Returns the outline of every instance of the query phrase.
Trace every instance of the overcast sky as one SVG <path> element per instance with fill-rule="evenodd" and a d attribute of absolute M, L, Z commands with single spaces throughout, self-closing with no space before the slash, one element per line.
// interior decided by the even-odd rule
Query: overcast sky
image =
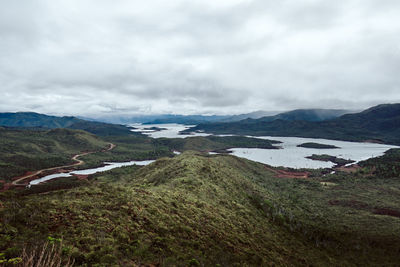
<path fill-rule="evenodd" d="M 400 102 L 400 0 L 340 0 L 336 1 L 318 0 L 148 0 L 144 1 L 128 0 L 0 0 L 0 111 L 33 111 L 53 114 L 88 115 L 135 113 L 225 114 L 250 112 L 256 110 L 283 110 L 312 107 L 362 109 L 376 104 Z"/>

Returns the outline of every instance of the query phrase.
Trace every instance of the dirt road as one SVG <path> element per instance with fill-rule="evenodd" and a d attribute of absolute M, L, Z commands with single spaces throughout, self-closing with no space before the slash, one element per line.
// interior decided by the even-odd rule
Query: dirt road
<path fill-rule="evenodd" d="M 100 151 L 93 151 L 91 152 L 87 152 L 75 155 L 71 158 L 72 160 L 77 161 L 73 164 L 60 166 L 49 168 L 43 169 L 33 172 L 33 173 L 22 176 L 12 182 L 12 185 L 16 186 L 21 185 L 20 182 L 24 180 L 38 175 L 44 172 L 50 171 L 77 166 L 84 164 L 84 161 L 80 159 L 79 158 L 86 155 L 96 153 Z M 104 152 L 109 151 L 115 148 L 117 146 L 114 144 L 110 143 L 108 148 L 102 150 L 99 152 Z"/>

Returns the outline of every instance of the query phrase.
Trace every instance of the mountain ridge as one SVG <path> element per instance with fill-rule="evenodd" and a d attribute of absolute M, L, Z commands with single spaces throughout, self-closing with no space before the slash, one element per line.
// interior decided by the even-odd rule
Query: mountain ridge
<path fill-rule="evenodd" d="M 65 116 L 61 117 L 31 112 L 15 112 L 17 113 L 8 112 L 6 113 L 0 113 L 0 126 L 22 128 L 20 127 L 29 128 L 41 128 L 48 129 L 65 128 L 83 130 L 100 136 L 133 134 L 127 126 L 115 124 L 83 120 L 72 116 Z"/>
<path fill-rule="evenodd" d="M 280 119 L 272 120 L 263 118 L 256 120 L 250 119 L 229 123 L 216 123 L 202 124 L 183 131 L 184 132 L 202 131 L 217 134 L 235 134 L 260 136 L 264 135 L 271 136 L 287 136 L 334 139 L 348 141 L 357 141 L 374 140 L 389 144 L 400 145 L 400 104 L 384 104 L 375 106 L 358 113 L 346 114 L 334 119 L 322 121 L 312 121 L 296 120 L 290 121 Z"/>

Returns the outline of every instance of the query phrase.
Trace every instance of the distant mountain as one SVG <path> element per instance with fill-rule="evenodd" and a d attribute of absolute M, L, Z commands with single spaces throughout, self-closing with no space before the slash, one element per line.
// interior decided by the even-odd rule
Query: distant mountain
<path fill-rule="evenodd" d="M 261 111 L 257 111 L 249 113 L 236 115 L 230 116 L 227 118 L 220 120 L 220 122 L 233 122 L 242 120 L 250 118 L 253 119 L 258 119 L 263 117 L 275 115 L 276 114 L 280 112 L 274 111 L 265 111 L 259 110 Z"/>
<path fill-rule="evenodd" d="M 173 123 L 190 125 L 191 124 L 198 124 L 208 122 L 215 122 L 220 121 L 229 117 L 230 116 L 223 116 L 213 115 L 209 116 L 199 115 L 164 115 L 164 117 L 159 118 L 149 121 L 148 121 L 143 124 L 160 124 Z"/>
<path fill-rule="evenodd" d="M 124 124 L 142 123 L 147 124 L 162 124 L 173 123 L 190 125 L 194 125 L 211 122 L 234 122 L 246 119 L 257 119 L 268 116 L 272 120 L 277 119 L 292 120 L 296 120 L 319 121 L 338 117 L 349 112 L 345 110 L 319 109 L 305 109 L 303 110 L 296 110 L 278 114 L 278 111 L 262 111 L 262 110 L 244 114 L 234 115 L 178 115 L 170 114 L 148 115 L 111 115 L 92 118 L 81 117 L 81 119 L 100 122 Z"/>
<path fill-rule="evenodd" d="M 64 128 L 77 129 L 84 130 L 91 133 L 104 136 L 111 135 L 119 135 L 132 134 L 129 128 L 123 125 L 112 124 L 90 121 L 84 120 L 74 117 L 66 116 L 62 117 L 52 116 L 31 112 L 18 112 L 16 113 L 0 113 L 0 126 L 10 127 L 29 128 L 33 127 L 38 128 L 52 129 L 59 128 Z"/>
<path fill-rule="evenodd" d="M 274 116 L 264 117 L 260 120 L 265 122 L 277 120 L 296 121 L 321 121 L 333 119 L 339 117 L 343 115 L 352 112 L 348 110 L 328 109 L 299 109 L 295 110 L 286 112 L 278 114 Z"/>
<path fill-rule="evenodd" d="M 162 124 L 173 123 L 190 125 L 208 122 L 214 122 L 223 120 L 232 116 L 228 115 L 226 116 L 212 115 L 207 116 L 205 115 L 185 115 L 163 114 L 159 114 L 157 115 L 134 115 L 136 116 L 128 115 L 113 115 L 105 116 L 90 118 L 84 118 L 82 119 L 102 122 L 124 124 L 142 123 L 147 124 Z"/>
<path fill-rule="evenodd" d="M 268 117 L 255 120 L 250 119 L 229 123 L 218 123 L 202 124 L 187 130 L 187 132 L 194 131 L 202 131 L 219 134 L 238 134 L 259 136 L 263 135 L 276 136 L 295 136 L 300 137 L 323 138 L 340 140 L 357 141 L 369 140 L 379 142 L 400 145 L 400 104 L 385 104 L 376 106 L 359 113 L 350 114 L 346 114 L 338 118 L 322 121 L 290 120 L 284 120 L 280 118 L 272 120 Z"/>
<path fill-rule="evenodd" d="M 31 112 L 18 112 L 16 113 L 0 113 L 0 125 L 10 127 L 38 127 L 51 128 L 49 129 L 56 128 L 67 128 L 81 120 L 74 117 L 67 116 L 63 117 L 50 116 L 42 114 Z"/>

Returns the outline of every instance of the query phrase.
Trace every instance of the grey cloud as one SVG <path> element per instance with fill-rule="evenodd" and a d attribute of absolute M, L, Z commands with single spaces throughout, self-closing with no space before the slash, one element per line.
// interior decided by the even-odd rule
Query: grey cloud
<path fill-rule="evenodd" d="M 306 1 L 285 0 L 281 1 L 241 0 L 223 1 L 199 0 L 191 1 L 175 0 L 169 1 L 153 0 L 144 2 L 127 0 L 109 1 L 50 0 L 26 1 L 4 0 L 0 5 L 0 111 L 31 110 L 56 114 L 95 115 L 106 113 L 172 112 L 177 113 L 241 113 L 260 109 L 275 110 L 311 107 L 350 108 L 364 108 L 374 104 L 400 101 L 400 79 L 397 75 L 400 63 L 400 2 L 392 0 Z"/>

